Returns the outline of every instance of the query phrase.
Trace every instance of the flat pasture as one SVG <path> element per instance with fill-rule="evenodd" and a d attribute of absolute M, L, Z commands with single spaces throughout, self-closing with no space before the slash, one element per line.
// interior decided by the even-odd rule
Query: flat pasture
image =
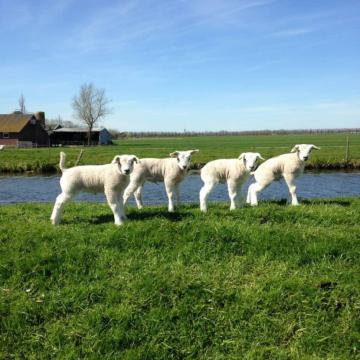
<path fill-rule="evenodd" d="M 165 138 L 132 138 L 120 140 L 116 140 L 112 146 L 75 147 L 24 149 L 15 149 L 7 148 L 0 153 L 0 172 L 22 172 L 31 171 L 37 173 L 55 172 L 61 150 L 68 154 L 68 162 L 70 166 L 75 162 L 80 149 L 84 149 L 84 154 L 79 164 L 100 164 L 110 162 L 116 154 L 134 154 L 140 157 L 164 157 L 174 150 L 197 149 L 201 151 L 193 157 L 194 167 L 199 168 L 208 161 L 218 158 L 230 158 L 237 157 L 241 152 L 252 151 L 259 152 L 266 158 L 290 151 L 293 145 L 301 143 L 312 143 L 321 147 L 321 151 L 314 151 L 307 167 L 311 169 L 327 169 L 360 168 L 360 134 L 337 134 L 295 135 L 265 135 L 231 136 L 204 136 Z M 348 158 L 346 162 L 346 139 L 348 135 L 350 144 Z"/>
<path fill-rule="evenodd" d="M 65 208 L 64 223 L 57 227 L 50 226 L 51 204 L 5 205 L 0 208 L 0 358 L 125 359 L 353 359 L 359 358 L 360 261 L 360 200 L 355 198 L 306 201 L 298 207 L 287 206 L 284 202 L 264 202 L 257 208 L 247 207 L 230 212 L 225 204 L 212 204 L 208 214 L 202 214 L 196 205 L 185 205 L 173 214 L 167 213 L 165 206 L 149 207 L 139 211 L 131 207 L 128 212 L 129 220 L 123 227 L 115 228 L 111 212 L 107 205 L 82 203 L 71 204 Z"/>

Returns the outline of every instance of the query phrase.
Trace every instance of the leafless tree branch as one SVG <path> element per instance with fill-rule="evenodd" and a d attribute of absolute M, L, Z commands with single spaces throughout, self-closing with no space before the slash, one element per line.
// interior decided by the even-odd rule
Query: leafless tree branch
<path fill-rule="evenodd" d="M 91 133 L 93 128 L 99 120 L 107 115 L 111 112 L 108 105 L 110 101 L 106 98 L 104 89 L 99 89 L 95 88 L 93 84 L 89 83 L 90 84 L 84 84 L 80 87 L 80 91 L 78 96 L 74 96 L 73 100 L 72 105 L 75 115 L 81 122 L 87 126 L 88 130 L 88 145 L 92 144 L 91 143 Z"/>
<path fill-rule="evenodd" d="M 21 94 L 18 101 L 19 107 L 19 111 L 20 109 L 21 113 L 25 114 L 26 113 L 25 102 L 25 98 L 23 94 Z"/>

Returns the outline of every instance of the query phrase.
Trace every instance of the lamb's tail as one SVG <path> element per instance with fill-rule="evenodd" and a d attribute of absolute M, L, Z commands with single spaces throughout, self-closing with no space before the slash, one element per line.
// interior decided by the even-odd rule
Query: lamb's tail
<path fill-rule="evenodd" d="M 60 156 L 59 167 L 62 172 L 65 170 L 66 170 L 65 164 L 66 158 L 66 154 L 64 152 L 60 152 Z"/>

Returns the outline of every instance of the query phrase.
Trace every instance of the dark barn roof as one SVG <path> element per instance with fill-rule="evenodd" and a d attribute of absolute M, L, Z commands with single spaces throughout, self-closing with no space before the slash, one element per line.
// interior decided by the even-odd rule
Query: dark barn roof
<path fill-rule="evenodd" d="M 60 144 L 67 145 L 84 144 L 88 143 L 88 139 L 89 129 L 85 128 L 67 127 L 62 127 L 60 125 L 50 132 L 51 137 L 53 145 Z M 106 128 L 93 128 L 91 132 L 91 144 L 102 145 L 111 144 L 111 135 Z"/>

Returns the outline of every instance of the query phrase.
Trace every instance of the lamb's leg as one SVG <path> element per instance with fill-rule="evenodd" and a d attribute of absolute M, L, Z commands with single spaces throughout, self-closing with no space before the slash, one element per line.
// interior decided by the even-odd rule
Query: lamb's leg
<path fill-rule="evenodd" d="M 299 204 L 296 193 L 296 187 L 294 183 L 295 178 L 293 175 L 285 174 L 283 176 L 288 187 L 290 195 L 291 195 L 291 204 L 295 206 L 299 205 Z"/>
<path fill-rule="evenodd" d="M 251 199 L 250 188 L 251 185 L 250 184 L 247 192 L 247 194 L 246 203 L 249 204 L 251 203 Z"/>
<path fill-rule="evenodd" d="M 170 212 L 174 212 L 173 196 L 174 190 L 174 186 L 173 182 L 169 181 L 165 181 L 165 187 L 168 198 L 168 211 Z"/>
<path fill-rule="evenodd" d="M 180 184 L 178 184 L 175 186 L 175 190 L 176 196 L 177 206 L 180 206 L 181 202 L 180 189 Z"/>
<path fill-rule="evenodd" d="M 227 183 L 228 187 L 228 191 L 231 204 L 230 206 L 230 210 L 235 210 L 236 208 L 236 204 L 238 195 L 237 190 L 237 186 L 236 182 L 229 180 Z"/>
<path fill-rule="evenodd" d="M 72 196 L 71 195 L 64 192 L 62 192 L 56 199 L 52 213 L 50 219 L 53 225 L 56 225 L 60 223 L 61 217 L 62 212 L 65 204 L 70 200 Z"/>
<path fill-rule="evenodd" d="M 123 203 L 123 194 L 124 193 L 120 192 L 116 194 L 117 201 L 120 205 L 121 216 L 120 214 L 120 216 L 122 220 L 126 220 L 127 218 L 126 214 L 125 213 L 125 209 Z"/>
<path fill-rule="evenodd" d="M 199 196 L 200 198 L 200 210 L 203 212 L 207 212 L 207 200 L 209 195 L 213 189 L 215 187 L 216 183 L 210 182 L 207 183 L 206 182 L 202 188 L 201 188 Z"/>
<path fill-rule="evenodd" d="M 135 179 L 133 180 L 131 180 L 129 184 L 125 190 L 124 192 L 123 199 L 123 204 L 125 205 L 130 197 L 132 196 L 139 186 L 141 184 Z"/>
<path fill-rule="evenodd" d="M 118 204 L 120 219 L 123 221 L 127 219 L 126 214 L 125 216 L 125 212 L 123 202 L 121 197 L 119 197 L 118 200 Z"/>
<path fill-rule="evenodd" d="M 244 198 L 242 192 L 242 185 L 243 185 L 241 181 L 238 185 L 237 183 L 237 200 L 236 202 L 238 207 L 242 207 L 244 203 Z"/>
<path fill-rule="evenodd" d="M 123 216 L 124 214 L 123 203 L 122 201 L 118 201 L 117 193 L 111 190 L 105 190 L 105 193 L 107 201 L 113 213 L 114 217 L 114 221 L 116 226 L 122 225 L 123 221 L 122 215 Z"/>
<path fill-rule="evenodd" d="M 143 185 L 145 184 L 140 184 L 140 185 L 134 193 L 135 199 L 138 209 L 142 209 L 143 208 L 142 195 Z"/>
<path fill-rule="evenodd" d="M 257 194 L 262 191 L 262 190 L 268 186 L 268 184 L 258 183 L 260 182 L 255 182 L 249 186 L 248 195 L 248 197 L 250 201 L 250 205 L 253 206 L 257 206 L 258 204 Z"/>

